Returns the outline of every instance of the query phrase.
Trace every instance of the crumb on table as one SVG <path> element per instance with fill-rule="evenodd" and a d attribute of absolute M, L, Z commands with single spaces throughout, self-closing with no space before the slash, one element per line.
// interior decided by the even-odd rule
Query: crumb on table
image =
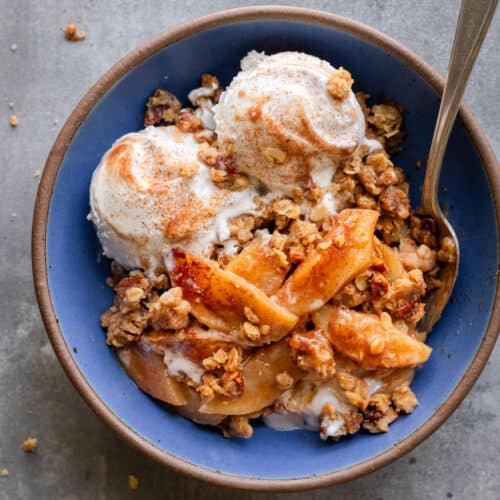
<path fill-rule="evenodd" d="M 27 437 L 23 443 L 23 450 L 28 453 L 33 453 L 36 449 L 37 448 L 38 442 L 37 438 L 31 437 Z"/>
<path fill-rule="evenodd" d="M 16 115 L 11 115 L 9 120 L 11 128 L 12 127 L 17 127 L 19 122 L 19 121 Z"/>
<path fill-rule="evenodd" d="M 10 47 L 11 52 L 16 52 L 18 47 L 16 43 L 12 43 Z"/>
<path fill-rule="evenodd" d="M 69 41 L 82 41 L 86 39 L 86 32 L 82 31 L 80 32 L 76 26 L 72 23 L 68 23 L 65 28 L 65 38 Z"/>
<path fill-rule="evenodd" d="M 13 109 L 14 107 L 15 106 L 13 101 L 10 101 L 8 104 L 9 109 Z"/>
<path fill-rule="evenodd" d="M 40 169 L 36 169 L 33 175 L 35 177 L 40 177 L 41 173 L 41 170 Z"/>
<path fill-rule="evenodd" d="M 128 482 L 129 488 L 133 490 L 137 490 L 139 486 L 139 481 L 137 477 L 135 475 L 131 474 L 129 475 L 128 476 Z"/>
<path fill-rule="evenodd" d="M 9 475 L 9 473 L 8 469 L 4 468 L 3 467 L 0 471 L 0 475 L 1 477 L 5 477 Z"/>

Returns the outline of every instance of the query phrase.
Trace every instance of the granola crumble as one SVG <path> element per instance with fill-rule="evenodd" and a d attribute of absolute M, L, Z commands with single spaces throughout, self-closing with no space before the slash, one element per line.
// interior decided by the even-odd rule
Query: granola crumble
<path fill-rule="evenodd" d="M 228 416 L 223 422 L 221 426 L 222 428 L 223 436 L 227 438 L 234 437 L 238 437 L 248 439 L 252 437 L 253 433 L 253 429 L 249 422 L 248 417 L 244 416 Z"/>
<path fill-rule="evenodd" d="M 36 451 L 38 444 L 38 439 L 34 437 L 27 437 L 23 443 L 22 447 L 25 452 L 29 453 L 33 453 Z"/>
<path fill-rule="evenodd" d="M 350 72 L 341 67 L 331 76 L 331 77 L 326 88 L 332 97 L 339 100 L 343 100 L 347 98 L 351 91 L 352 85 L 354 82 L 350 73 Z"/>
<path fill-rule="evenodd" d="M 195 113 L 193 109 L 189 108 L 185 108 L 180 110 L 178 114 L 175 117 L 175 124 L 180 131 L 185 133 L 199 131 L 203 126 L 202 121 Z"/>
<path fill-rule="evenodd" d="M 301 211 L 300 206 L 296 204 L 287 198 L 275 201 L 272 205 L 272 209 L 275 215 L 275 220 L 276 226 L 278 230 L 284 230 L 288 225 L 291 220 L 296 220 L 300 217 Z"/>
<path fill-rule="evenodd" d="M 448 263 L 452 263 L 456 262 L 457 256 L 457 252 L 454 241 L 451 237 L 447 236 L 441 239 L 439 252 L 438 250 L 437 254 L 437 258 L 439 262 Z"/>
<path fill-rule="evenodd" d="M 366 409 L 368 402 L 368 388 L 365 382 L 358 377 L 344 370 L 338 370 L 336 373 L 336 378 L 348 401 L 354 406 L 362 410 Z"/>
<path fill-rule="evenodd" d="M 140 484 L 138 479 L 135 475 L 131 474 L 129 475 L 128 476 L 128 485 L 131 490 L 136 490 L 139 488 L 139 484 Z"/>
<path fill-rule="evenodd" d="M 319 329 L 315 331 L 301 332 L 295 332 L 291 334 L 289 341 L 292 356 L 300 368 L 309 373 L 315 378 L 322 380 L 327 380 L 335 374 L 335 364 L 333 351 L 331 346 L 327 339 Z"/>
<path fill-rule="evenodd" d="M 66 40 L 74 42 L 83 41 L 86 39 L 86 32 L 80 32 L 77 27 L 73 24 L 72 23 L 68 23 L 65 28 L 65 36 Z"/>
<path fill-rule="evenodd" d="M 250 241 L 254 236 L 252 231 L 255 229 L 255 220 L 254 216 L 250 215 L 242 215 L 232 219 L 230 222 L 230 233 L 231 237 L 235 237 L 241 243 L 245 243 Z"/>
<path fill-rule="evenodd" d="M 364 413 L 363 428 L 371 433 L 388 432 L 390 423 L 397 419 L 397 414 L 390 404 L 388 396 L 384 394 L 377 394 L 369 400 L 367 409 Z"/>
<path fill-rule="evenodd" d="M 415 407 L 418 405 L 418 401 L 415 395 L 411 389 L 406 385 L 396 387 L 392 395 L 392 401 L 396 410 L 399 412 L 402 412 L 408 414 L 414 411 Z"/>
<path fill-rule="evenodd" d="M 182 329 L 187 327 L 190 321 L 189 316 L 191 309 L 190 303 L 183 299 L 183 295 L 182 288 L 174 287 L 161 294 L 157 300 L 152 303 L 149 309 L 151 316 L 151 322 L 154 329 Z M 145 298 L 145 293 L 143 290 L 143 297 L 140 298 Z"/>
<path fill-rule="evenodd" d="M 161 89 L 157 89 L 153 95 L 149 99 L 146 105 L 146 112 L 144 118 L 144 126 L 159 124 L 163 122 L 168 123 L 173 123 L 175 120 L 181 109 L 181 104 L 175 95 L 168 91 Z"/>
<path fill-rule="evenodd" d="M 211 355 L 202 360 L 202 365 L 207 372 L 202 376 L 202 382 L 196 389 L 203 401 L 210 401 L 217 394 L 232 398 L 238 397 L 242 392 L 244 388 L 242 374 L 242 353 L 240 349 L 236 347 L 231 347 L 228 351 L 220 348 Z"/>

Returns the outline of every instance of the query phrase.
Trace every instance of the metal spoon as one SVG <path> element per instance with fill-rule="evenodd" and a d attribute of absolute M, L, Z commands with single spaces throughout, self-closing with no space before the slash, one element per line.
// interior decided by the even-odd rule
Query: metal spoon
<path fill-rule="evenodd" d="M 428 158 L 419 211 L 419 215 L 426 215 L 431 217 L 437 222 L 440 238 L 450 236 L 453 240 L 457 250 L 456 262 L 446 264 L 442 270 L 440 277 L 443 285 L 429 296 L 426 306 L 426 312 L 419 324 L 419 330 L 428 333 L 440 317 L 443 310 L 447 303 L 457 277 L 459 261 L 459 244 L 455 233 L 451 225 L 444 215 L 438 203 L 438 183 L 443 159 L 448 141 L 470 73 L 494 14 L 498 0 L 463 0 L 458 20 L 448 69 L 448 73 Z"/>

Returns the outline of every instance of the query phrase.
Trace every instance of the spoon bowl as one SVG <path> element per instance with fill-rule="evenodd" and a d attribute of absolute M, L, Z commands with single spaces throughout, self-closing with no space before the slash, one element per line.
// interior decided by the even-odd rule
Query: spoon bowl
<path fill-rule="evenodd" d="M 442 266 L 439 277 L 441 284 L 439 288 L 428 294 L 426 302 L 426 311 L 425 315 L 420 321 L 418 327 L 421 332 L 430 332 L 433 326 L 439 319 L 449 299 L 457 279 L 459 265 L 460 253 L 458 239 L 454 230 L 451 224 L 440 210 L 438 215 L 431 215 L 438 225 L 438 233 L 442 238 L 447 237 L 451 237 L 455 245 L 456 253 L 455 260 Z"/>

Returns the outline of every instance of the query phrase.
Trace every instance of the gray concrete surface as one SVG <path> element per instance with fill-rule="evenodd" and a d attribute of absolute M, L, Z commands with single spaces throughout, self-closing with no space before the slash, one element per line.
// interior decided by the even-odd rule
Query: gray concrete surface
<path fill-rule="evenodd" d="M 33 203 L 39 179 L 32 175 L 43 166 L 48 151 L 66 117 L 90 85 L 121 56 L 152 35 L 186 19 L 221 9 L 242 5 L 246 2 L 221 0 L 176 2 L 168 0 L 159 1 L 49 0 L 38 2 L 0 0 L 0 213 L 1 235 L 0 258 L 0 325 L 0 469 L 7 468 L 10 475 L 0 478 L 0 499 L 77 499 L 200 498 L 231 499 L 236 492 L 206 485 L 166 470 L 125 445 L 88 409 L 64 375 L 52 351 L 40 319 L 32 286 L 30 259 L 30 231 Z M 371 475 L 343 485 L 309 493 L 293 494 L 290 498 L 328 499 L 465 499 L 492 500 L 500 498 L 500 479 L 498 460 L 500 449 L 500 379 L 500 351 L 498 347 L 474 389 L 454 415 L 425 443 L 399 461 Z M 414 50 L 440 71 L 445 72 L 459 1 L 366 0 L 340 1 L 312 0 L 293 4 L 319 8 L 354 18 L 386 32 Z M 500 50 L 500 16 L 499 12 L 477 63 L 466 98 L 496 150 L 500 155 Z M 62 27 L 71 20 L 89 31 L 85 43 L 70 44 L 63 39 Z M 35 455 L 24 454 L 20 446 L 28 434 L 38 436 L 39 448 Z M 20 125 L 14 130 L 10 127 L 8 101 L 13 101 Z M 127 474 L 137 474 L 141 486 L 136 492 L 128 489 Z M 284 496 L 246 493 L 237 493 L 241 500 Z M 19 46 L 15 54 L 8 49 L 13 42 Z"/>

